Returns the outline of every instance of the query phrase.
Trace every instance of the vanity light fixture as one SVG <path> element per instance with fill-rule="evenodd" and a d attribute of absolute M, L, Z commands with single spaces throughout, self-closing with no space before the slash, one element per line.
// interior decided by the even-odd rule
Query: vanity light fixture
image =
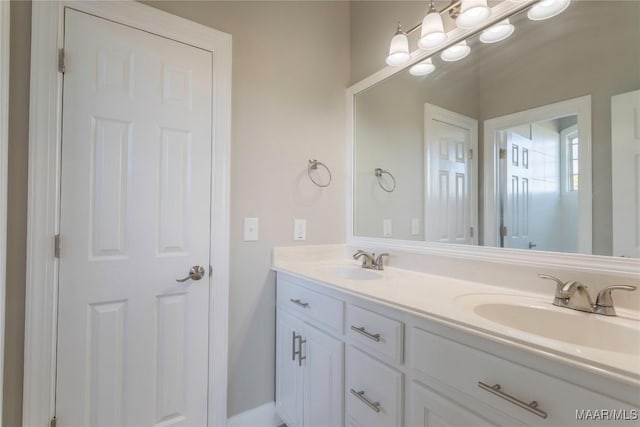
<path fill-rule="evenodd" d="M 435 70 L 435 67 L 432 62 L 431 57 L 414 65 L 409 69 L 409 73 L 414 76 L 424 76 L 429 74 Z"/>
<path fill-rule="evenodd" d="M 487 20 L 491 14 L 491 10 L 487 4 L 487 0 L 461 0 L 460 9 L 460 13 L 455 21 L 457 26 L 462 29 L 469 29 L 478 26 Z"/>
<path fill-rule="evenodd" d="M 483 31 L 479 38 L 480 41 L 484 43 L 494 43 L 502 41 L 506 39 L 513 34 L 515 28 L 510 22 L 508 18 L 502 21 Z"/>
<path fill-rule="evenodd" d="M 449 5 L 440 10 L 435 7 L 434 0 L 429 0 L 429 10 L 421 22 L 405 32 L 399 23 L 396 31 L 390 43 L 389 54 L 386 59 L 386 63 L 391 66 L 398 67 L 407 65 L 411 60 L 408 41 L 408 35 L 421 28 L 421 34 L 417 44 L 420 49 L 427 50 L 434 48 L 444 43 L 448 37 L 442 18 L 442 13 L 448 13 L 451 18 L 455 20 L 457 27 L 464 29 L 474 28 L 484 23 L 491 14 L 491 10 L 487 4 L 487 0 L 452 0 Z"/>
<path fill-rule="evenodd" d="M 405 32 L 399 21 L 397 29 L 390 43 L 389 54 L 386 59 L 387 65 L 395 67 L 404 67 L 411 62 L 412 56 L 409 48 L 408 35 L 421 28 L 421 35 L 418 41 L 418 47 L 424 50 L 437 49 L 450 37 L 444 28 L 442 14 L 447 13 L 455 22 L 457 28 L 470 31 L 466 38 L 482 33 L 479 38 L 482 43 L 495 43 L 504 40 L 513 34 L 515 30 L 508 17 L 494 24 L 486 23 L 493 11 L 488 7 L 487 0 L 451 0 L 450 4 L 440 10 L 436 9 L 434 0 L 429 0 L 429 9 L 421 22 Z M 512 14 L 528 8 L 527 16 L 532 20 L 541 20 L 550 18 L 559 14 L 567 8 L 572 0 L 538 0 L 522 7 Z M 442 60 L 448 62 L 458 61 L 469 55 L 470 49 L 465 39 L 443 50 L 440 55 Z M 429 58 L 413 66 L 409 70 L 413 76 L 424 76 L 434 71 L 435 67 Z M 502 0 L 517 3 L 523 3 L 527 0 Z"/>
<path fill-rule="evenodd" d="M 441 58 L 443 61 L 450 62 L 458 61 L 464 58 L 469 55 L 471 49 L 467 44 L 465 39 L 462 42 L 455 44 L 444 50 L 441 54 Z"/>
<path fill-rule="evenodd" d="M 559 14 L 565 10 L 569 5 L 571 0 L 543 0 L 536 4 L 528 11 L 527 15 L 529 19 L 534 20 L 543 20 L 551 18 Z"/>
<path fill-rule="evenodd" d="M 430 3 L 428 12 L 423 19 L 422 24 L 421 37 L 418 42 L 418 47 L 421 49 L 429 49 L 438 45 L 446 40 L 447 36 L 444 30 L 444 26 L 442 18 L 440 14 L 436 9 L 433 0 Z"/>
<path fill-rule="evenodd" d="M 389 54 L 386 59 L 386 63 L 391 66 L 402 66 L 406 65 L 410 62 L 411 58 L 409 51 L 408 40 L 407 33 L 403 31 L 400 23 L 398 23 L 397 31 L 391 41 L 390 45 Z"/>

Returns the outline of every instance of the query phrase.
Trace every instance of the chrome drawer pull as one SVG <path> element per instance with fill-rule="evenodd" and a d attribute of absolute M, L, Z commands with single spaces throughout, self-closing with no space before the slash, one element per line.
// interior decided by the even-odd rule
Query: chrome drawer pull
<path fill-rule="evenodd" d="M 306 343 L 307 341 L 302 339 L 302 335 L 299 335 L 298 338 L 299 338 L 298 345 L 298 352 L 297 350 L 298 358 L 298 364 L 300 368 L 302 365 L 302 361 L 306 359 L 306 356 L 302 356 L 302 345 Z"/>
<path fill-rule="evenodd" d="M 350 393 L 357 397 L 360 400 L 373 410 L 378 413 L 381 411 L 380 404 L 379 402 L 373 402 L 368 399 L 365 395 L 365 391 L 357 391 L 352 388 L 351 390 L 350 388 Z"/>
<path fill-rule="evenodd" d="M 364 327 L 357 327 L 351 324 L 350 329 L 376 342 L 380 342 L 380 334 L 372 334 L 366 331 Z"/>
<path fill-rule="evenodd" d="M 307 308 L 309 307 L 309 303 L 302 302 L 300 299 L 290 299 L 291 302 L 303 308 Z"/>
<path fill-rule="evenodd" d="M 518 406 L 544 419 L 548 418 L 547 417 L 547 413 L 538 408 L 538 402 L 534 401 L 527 403 L 515 397 L 509 395 L 501 391 L 501 386 L 498 384 L 491 386 L 479 381 L 478 383 L 478 387 L 493 394 Z"/>
<path fill-rule="evenodd" d="M 298 336 L 295 331 L 292 331 L 292 360 L 295 361 L 296 356 L 298 353 L 296 350 L 296 340 L 302 337 L 300 336 L 302 335 Z"/>

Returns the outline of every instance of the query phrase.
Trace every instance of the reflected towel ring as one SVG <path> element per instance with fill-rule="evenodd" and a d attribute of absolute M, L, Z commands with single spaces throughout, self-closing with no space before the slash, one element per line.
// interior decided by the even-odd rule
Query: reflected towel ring
<path fill-rule="evenodd" d="M 308 166 L 307 171 L 309 177 L 314 184 L 320 187 L 327 187 L 331 183 L 332 177 L 331 171 L 329 169 L 325 164 L 319 161 L 311 158 L 308 162 Z M 318 166 L 322 166 L 326 170 L 328 174 L 328 180 L 324 185 L 318 182 L 312 177 L 311 170 L 317 170 Z"/>
<path fill-rule="evenodd" d="M 376 168 L 375 171 L 375 175 L 377 178 L 378 184 L 385 192 L 389 192 L 389 193 L 394 191 L 396 187 L 396 181 L 393 175 L 389 172 L 380 168 Z M 383 174 L 387 174 L 391 179 L 393 181 L 393 185 L 390 189 L 385 187 L 382 182 L 381 178 Z"/>

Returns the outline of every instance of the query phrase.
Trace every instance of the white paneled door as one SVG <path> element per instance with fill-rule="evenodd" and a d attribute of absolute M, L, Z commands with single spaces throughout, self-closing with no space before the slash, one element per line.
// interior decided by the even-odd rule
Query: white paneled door
<path fill-rule="evenodd" d="M 63 91 L 59 297 L 56 415 L 59 426 L 203 426 L 207 424 L 210 226 L 212 157 L 211 86 L 212 52 L 66 8 L 64 45 L 66 57 Z M 204 266 L 203 280 L 175 281 L 188 276 L 191 266 Z"/>
<path fill-rule="evenodd" d="M 425 104 L 425 129 L 426 179 L 425 222 L 426 240 L 431 241 L 464 244 L 477 244 L 476 219 L 476 169 L 473 157 L 477 147 L 477 120 L 429 104 Z"/>
<path fill-rule="evenodd" d="M 531 236 L 531 220 L 536 220 L 532 212 L 532 195 L 531 188 L 532 178 L 530 163 L 532 167 L 536 162 L 530 162 L 533 153 L 531 140 L 513 132 L 507 132 L 506 154 L 502 159 L 505 163 L 502 183 L 504 196 L 503 205 L 503 226 L 507 227 L 504 237 L 504 247 L 523 249 L 533 249 L 535 244 L 532 239 L 538 241 Z"/>

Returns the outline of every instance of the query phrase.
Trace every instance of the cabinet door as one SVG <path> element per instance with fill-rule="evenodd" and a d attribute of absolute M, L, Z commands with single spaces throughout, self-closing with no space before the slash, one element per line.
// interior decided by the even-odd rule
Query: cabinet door
<path fill-rule="evenodd" d="M 343 413 L 344 367 L 344 346 L 342 342 L 313 327 L 309 324 L 305 324 L 303 352 L 305 369 L 304 370 L 304 427 L 342 427 L 344 417 Z"/>
<path fill-rule="evenodd" d="M 276 408 L 278 414 L 289 427 L 302 427 L 303 423 L 303 368 L 299 366 L 297 351 L 299 343 L 297 341 L 303 333 L 303 322 L 279 309 L 277 315 L 276 360 Z"/>
<path fill-rule="evenodd" d="M 507 419 L 501 415 L 495 414 L 495 418 L 490 421 L 480 416 L 459 404 L 455 401 L 417 382 L 412 382 L 410 389 L 410 397 L 411 413 L 407 427 L 466 427 L 470 426 L 479 427 L 493 427 L 502 425 L 509 426 L 524 426 L 524 424 L 512 419 Z"/>

